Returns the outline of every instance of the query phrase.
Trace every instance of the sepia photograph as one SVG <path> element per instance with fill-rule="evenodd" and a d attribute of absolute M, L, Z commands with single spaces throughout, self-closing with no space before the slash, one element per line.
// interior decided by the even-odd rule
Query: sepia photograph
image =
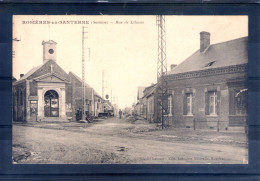
<path fill-rule="evenodd" d="M 12 60 L 12 164 L 19 164 L 248 164 L 248 21 L 248 16 L 199 16 L 177 15 L 104 15 L 98 15 L 13 15 Z"/>

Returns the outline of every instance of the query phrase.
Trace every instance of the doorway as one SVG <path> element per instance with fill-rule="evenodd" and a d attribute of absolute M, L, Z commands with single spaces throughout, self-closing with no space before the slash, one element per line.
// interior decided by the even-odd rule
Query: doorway
<path fill-rule="evenodd" d="M 57 92 L 53 90 L 50 90 L 46 92 L 44 96 L 44 103 L 45 101 L 44 110 L 44 116 L 47 117 L 59 117 L 59 96 Z"/>

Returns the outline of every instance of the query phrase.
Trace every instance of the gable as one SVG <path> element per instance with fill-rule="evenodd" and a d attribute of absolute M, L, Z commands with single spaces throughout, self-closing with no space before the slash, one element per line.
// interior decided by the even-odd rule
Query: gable
<path fill-rule="evenodd" d="M 35 78 L 34 79 L 35 81 L 40 82 L 47 82 L 60 83 L 64 83 L 68 82 L 66 78 L 60 76 L 54 73 L 50 73 L 46 74 L 42 76 Z"/>
<path fill-rule="evenodd" d="M 25 79 L 31 80 L 29 79 L 34 79 L 36 78 L 47 74 L 53 72 L 58 75 L 65 78 L 65 79 L 69 80 L 69 76 L 68 75 L 55 61 L 51 60 L 47 61 L 40 66 L 36 68 L 38 69 L 36 70 L 32 73 L 30 73 L 32 74 Z"/>

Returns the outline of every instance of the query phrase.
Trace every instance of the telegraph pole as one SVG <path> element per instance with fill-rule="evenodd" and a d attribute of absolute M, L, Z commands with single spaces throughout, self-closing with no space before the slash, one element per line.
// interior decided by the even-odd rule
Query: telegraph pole
<path fill-rule="evenodd" d="M 104 70 L 102 70 L 102 98 L 104 101 Z"/>
<path fill-rule="evenodd" d="M 168 95 L 167 74 L 167 69 L 166 48 L 166 37 L 165 20 L 165 16 L 163 15 L 157 15 L 156 18 L 156 24 L 158 27 L 158 49 L 157 70 L 157 90 L 156 88 L 157 96 L 157 104 L 160 106 L 157 106 L 157 119 L 161 120 L 162 128 L 163 130 L 165 127 L 165 122 L 167 122 L 168 117 L 163 115 L 169 114 L 168 113 Z"/>
<path fill-rule="evenodd" d="M 88 39 L 88 33 L 87 28 L 89 27 L 86 27 L 82 26 L 82 109 L 83 107 L 82 114 L 82 120 L 85 120 L 85 60 L 86 62 L 85 57 L 85 39 Z M 89 55 L 90 57 L 90 52 Z"/>

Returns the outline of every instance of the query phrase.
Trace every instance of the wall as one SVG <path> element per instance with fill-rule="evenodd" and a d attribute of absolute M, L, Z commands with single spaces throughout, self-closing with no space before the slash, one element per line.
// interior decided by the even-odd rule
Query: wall
<path fill-rule="evenodd" d="M 27 107 L 26 90 L 26 83 L 25 81 L 13 86 L 13 98 L 14 96 L 13 103 L 13 120 L 16 121 L 26 121 L 27 112 L 26 105 Z M 22 97 L 21 99 L 21 95 L 22 93 Z"/>
<path fill-rule="evenodd" d="M 217 75 L 212 75 L 201 77 L 190 78 L 175 80 L 169 80 L 168 83 L 169 88 L 173 90 L 173 117 L 171 117 L 172 126 L 177 127 L 185 127 L 194 128 L 194 118 L 196 122 L 195 125 L 197 129 L 203 128 L 214 129 L 218 129 L 218 128 L 222 130 L 227 129 L 229 120 L 229 90 L 227 84 L 228 80 L 237 78 L 246 77 L 246 72 L 239 72 L 235 73 L 234 72 L 230 73 L 223 74 Z M 219 114 L 216 116 L 212 116 L 206 115 L 206 111 L 205 102 L 206 102 L 205 95 L 207 91 L 212 89 L 217 90 L 217 93 L 220 98 L 218 101 L 219 107 Z M 193 94 L 193 99 L 192 103 L 193 107 L 193 115 L 189 116 L 184 114 L 184 101 L 185 91 L 192 88 Z"/>

